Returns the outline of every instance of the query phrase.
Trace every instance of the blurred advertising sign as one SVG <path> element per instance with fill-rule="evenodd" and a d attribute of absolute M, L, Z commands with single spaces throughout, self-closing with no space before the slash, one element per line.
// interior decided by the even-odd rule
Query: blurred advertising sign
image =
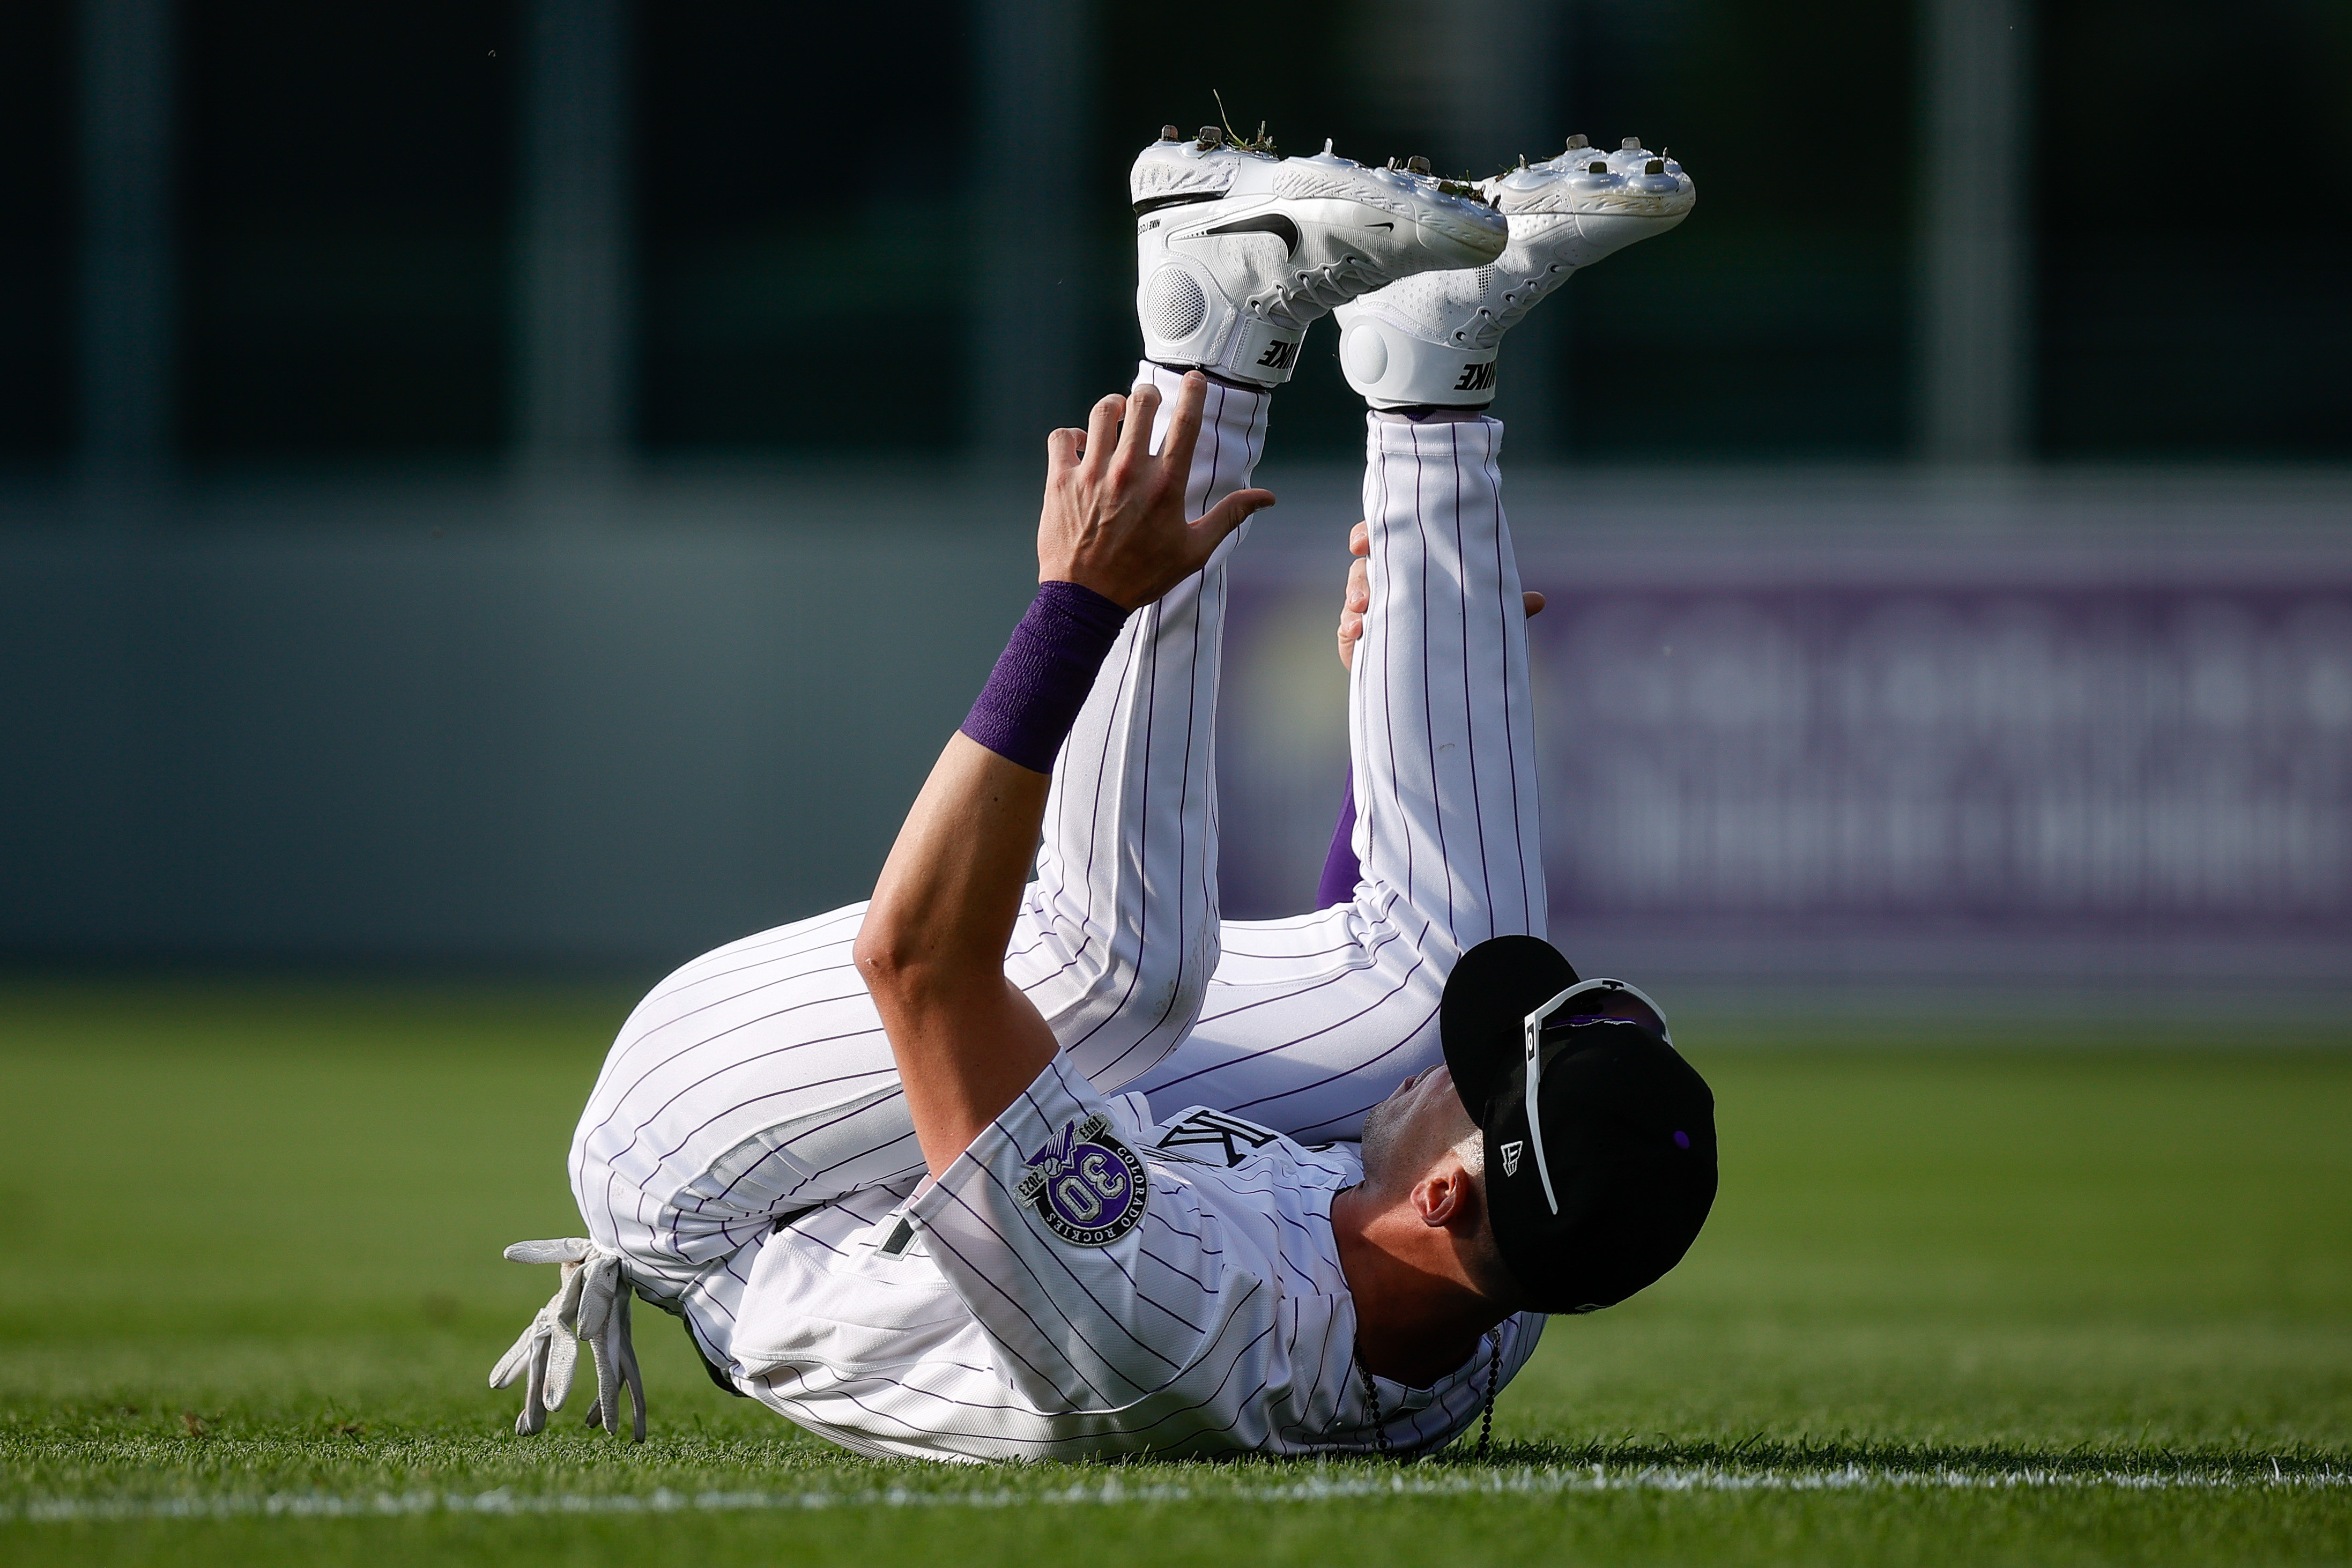
<path fill-rule="evenodd" d="M 2340 589 L 2212 588 L 2189 583 L 2056 589 L 1887 586 L 1654 589 L 1560 595 L 1532 626 L 1554 899 L 1583 911 L 1877 916 L 2183 917 L 2343 922 L 2352 918 L 2352 596 Z"/>
<path fill-rule="evenodd" d="M 2352 549 L 2319 570 L 2133 557 L 2125 570 L 2081 556 L 2045 572 L 2031 549 L 1682 551 L 1583 548 L 1568 536 L 1521 531 L 1522 580 L 1549 592 L 1549 609 L 1529 626 L 1554 919 L 1890 932 L 1952 923 L 2092 933 L 2168 926 L 2352 934 Z M 1340 675 L 1329 650 L 1338 573 L 1322 559 L 1312 571 L 1279 562 L 1238 589 L 1223 763 L 1227 898 L 1235 914 L 1262 915 L 1298 907 L 1326 844 L 1345 752 Z"/>

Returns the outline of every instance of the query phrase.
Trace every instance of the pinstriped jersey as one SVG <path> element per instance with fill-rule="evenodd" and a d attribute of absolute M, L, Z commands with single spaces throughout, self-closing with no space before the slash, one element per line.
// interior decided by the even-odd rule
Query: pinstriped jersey
<path fill-rule="evenodd" d="M 1058 1059 L 980 1136 L 939 1182 L 870 1190 L 794 1218 L 757 1248 L 722 1354 L 740 1388 L 816 1433 L 867 1454 L 976 1460 L 1159 1453 L 1367 1451 L 1377 1448 L 1371 1397 L 1354 1359 L 1355 1313 L 1328 1216 L 1332 1197 L 1361 1177 L 1353 1145 L 1310 1149 L 1237 1117 L 1198 1107 L 1155 1123 L 1141 1095 L 1104 1096 Z M 1381 1425 L 1398 1453 L 1439 1447 L 1478 1416 L 1496 1343 L 1506 1382 L 1531 1354 L 1545 1320 L 1531 1312 L 1505 1321 L 1462 1367 L 1424 1390 L 1376 1379 Z"/>

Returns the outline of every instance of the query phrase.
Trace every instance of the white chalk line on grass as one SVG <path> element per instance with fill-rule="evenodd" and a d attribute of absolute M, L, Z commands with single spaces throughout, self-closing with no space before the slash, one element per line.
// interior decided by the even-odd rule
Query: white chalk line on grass
<path fill-rule="evenodd" d="M 801 1491 L 716 1490 L 597 1494 L 520 1492 L 504 1488 L 480 1492 L 419 1490 L 354 1495 L 317 1492 L 232 1493 L 151 1497 L 29 1499 L 0 1505 L 0 1521 L 70 1522 L 185 1519 L 406 1517 L 423 1515 L 529 1515 L 791 1511 L 849 1509 L 925 1509 L 1111 1506 L 1170 1502 L 1291 1503 L 1391 1497 L 1539 1496 L 1612 1492 L 1862 1492 L 1885 1490 L 2289 1491 L 2352 1487 L 2352 1471 L 2255 1473 L 2019 1470 L 1882 1470 L 1855 1466 L 1812 1471 L 1742 1471 L 1714 1469 L 1618 1468 L 1597 1465 L 1464 1474 L 1318 1477 L 1279 1482 L 1224 1484 L 1129 1483 L 1114 1478 L 1062 1488 L 972 1490 L 902 1488 Z"/>

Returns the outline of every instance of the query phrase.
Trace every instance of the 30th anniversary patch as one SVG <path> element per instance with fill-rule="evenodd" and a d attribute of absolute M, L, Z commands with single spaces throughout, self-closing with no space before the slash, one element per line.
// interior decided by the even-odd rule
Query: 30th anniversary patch
<path fill-rule="evenodd" d="M 1149 1182 L 1142 1163 L 1125 1145 L 1110 1135 L 1108 1120 L 1097 1113 L 1081 1124 L 1074 1120 L 1026 1163 L 1028 1169 L 1016 1189 L 1016 1197 L 1031 1205 L 1048 1229 L 1066 1242 L 1082 1247 L 1105 1247 L 1131 1231 L 1143 1218 Z"/>

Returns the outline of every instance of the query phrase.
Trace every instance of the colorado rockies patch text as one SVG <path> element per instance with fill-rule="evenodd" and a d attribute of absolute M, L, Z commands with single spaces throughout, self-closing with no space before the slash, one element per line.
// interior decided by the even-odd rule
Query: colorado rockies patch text
<path fill-rule="evenodd" d="M 1144 1218 L 1148 1180 L 1139 1158 L 1108 1133 L 1109 1122 L 1097 1113 L 1082 1124 L 1073 1121 L 1026 1163 L 1029 1169 L 1017 1188 L 1018 1198 L 1031 1206 L 1048 1229 L 1066 1242 L 1082 1247 L 1106 1247 L 1131 1231 Z"/>

